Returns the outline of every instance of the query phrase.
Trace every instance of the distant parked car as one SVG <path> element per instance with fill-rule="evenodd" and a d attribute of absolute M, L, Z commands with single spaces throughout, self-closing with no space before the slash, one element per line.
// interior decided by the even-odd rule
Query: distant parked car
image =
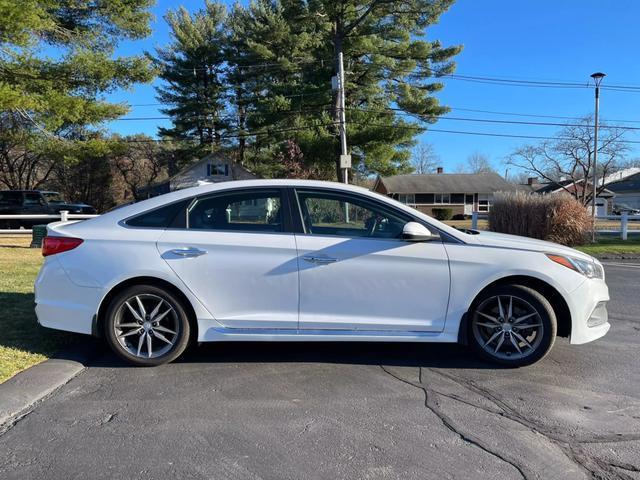
<path fill-rule="evenodd" d="M 59 192 L 32 190 L 6 190 L 0 192 L 0 215 L 25 215 L 48 214 L 56 214 L 63 210 L 67 210 L 71 213 L 84 214 L 95 214 L 97 210 L 93 207 L 82 203 L 67 203 Z M 50 223 L 46 220 L 40 219 L 8 220 L 0 220 L 0 229 L 13 228 L 30 228 L 35 224 Z"/>
<path fill-rule="evenodd" d="M 628 215 L 640 215 L 640 209 L 635 208 L 625 204 L 614 204 L 612 211 L 613 215 L 620 215 L 624 212 L 627 212 Z"/>

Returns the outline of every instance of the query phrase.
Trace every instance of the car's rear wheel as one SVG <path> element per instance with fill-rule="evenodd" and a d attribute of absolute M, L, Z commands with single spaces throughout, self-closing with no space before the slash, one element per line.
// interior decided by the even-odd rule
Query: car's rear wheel
<path fill-rule="evenodd" d="M 514 367 L 529 365 L 542 359 L 551 349 L 555 340 L 557 329 L 557 322 L 554 310 L 548 300 L 537 291 L 521 285 L 505 285 L 492 288 L 485 292 L 474 302 L 474 306 L 470 312 L 469 341 L 472 348 L 483 358 L 496 363 Z"/>
<path fill-rule="evenodd" d="M 155 366 L 173 361 L 181 355 L 188 345 L 191 330 L 187 313 L 180 300 L 166 290 L 150 285 L 136 285 L 127 288 L 114 297 L 108 307 L 105 320 L 105 335 L 110 346 L 117 355 L 129 362 L 141 366 Z"/>

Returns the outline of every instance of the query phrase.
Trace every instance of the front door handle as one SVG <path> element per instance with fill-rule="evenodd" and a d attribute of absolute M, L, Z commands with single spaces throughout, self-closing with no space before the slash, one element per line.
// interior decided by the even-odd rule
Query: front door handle
<path fill-rule="evenodd" d="M 324 265 L 332 263 L 337 262 L 338 259 L 336 258 L 327 257 L 323 256 L 304 256 L 303 259 L 308 262 L 320 265 Z"/>
<path fill-rule="evenodd" d="M 173 249 L 168 252 L 178 256 L 186 258 L 193 257 L 198 257 L 206 254 L 208 251 L 193 247 L 185 247 L 183 248 Z"/>

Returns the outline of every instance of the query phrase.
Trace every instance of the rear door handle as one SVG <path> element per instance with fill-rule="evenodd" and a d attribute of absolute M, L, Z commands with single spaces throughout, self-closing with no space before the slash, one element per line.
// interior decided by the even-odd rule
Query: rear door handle
<path fill-rule="evenodd" d="M 320 265 L 323 265 L 332 263 L 337 262 L 338 259 L 336 258 L 321 256 L 304 256 L 303 259 L 308 262 Z"/>
<path fill-rule="evenodd" d="M 186 258 L 191 257 L 198 257 L 206 254 L 208 251 L 193 247 L 185 247 L 183 248 L 173 249 L 168 252 L 178 256 Z"/>

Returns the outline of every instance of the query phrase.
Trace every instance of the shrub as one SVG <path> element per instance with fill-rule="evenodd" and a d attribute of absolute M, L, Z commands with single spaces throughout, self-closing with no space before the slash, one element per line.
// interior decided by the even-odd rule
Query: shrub
<path fill-rule="evenodd" d="M 468 216 L 466 216 L 463 214 L 455 214 L 454 216 L 453 214 L 452 220 L 466 220 Z"/>
<path fill-rule="evenodd" d="M 452 217 L 453 212 L 452 209 L 448 208 L 433 208 L 432 211 L 433 216 L 438 220 L 442 221 L 445 220 L 450 220 Z"/>
<path fill-rule="evenodd" d="M 586 240 L 589 232 L 592 227 L 591 218 L 584 206 L 568 194 L 542 195 L 533 195 L 522 192 L 496 194 L 489 218 L 489 230 L 497 232 L 512 234 L 547 240 L 570 246 L 583 244 Z"/>

